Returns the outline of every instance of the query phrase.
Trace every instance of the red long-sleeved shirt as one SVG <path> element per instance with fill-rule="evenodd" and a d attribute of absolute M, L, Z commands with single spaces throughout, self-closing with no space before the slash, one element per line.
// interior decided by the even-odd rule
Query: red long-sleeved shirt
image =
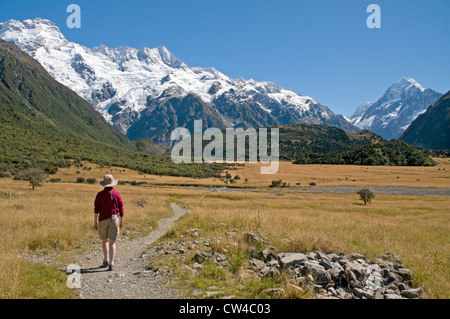
<path fill-rule="evenodd" d="M 124 208 L 123 201 L 119 192 L 115 191 L 112 187 L 106 187 L 96 195 L 94 206 L 95 206 L 94 210 L 95 214 L 99 214 L 99 221 L 101 221 L 109 218 L 113 215 L 118 215 L 123 217 L 124 213 Z"/>

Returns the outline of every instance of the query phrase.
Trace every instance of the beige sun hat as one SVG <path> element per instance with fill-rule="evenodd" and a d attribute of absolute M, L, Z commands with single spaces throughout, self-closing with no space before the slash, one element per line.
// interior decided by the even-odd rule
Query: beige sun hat
<path fill-rule="evenodd" d="M 104 176 L 104 180 L 99 182 L 101 183 L 100 184 L 105 187 L 112 187 L 117 185 L 118 184 L 118 180 L 115 180 L 113 176 L 109 174 Z"/>

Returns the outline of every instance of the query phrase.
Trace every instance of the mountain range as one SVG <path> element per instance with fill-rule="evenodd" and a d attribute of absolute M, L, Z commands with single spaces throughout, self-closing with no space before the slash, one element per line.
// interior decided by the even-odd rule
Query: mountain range
<path fill-rule="evenodd" d="M 170 134 L 176 127 L 186 127 L 193 131 L 193 120 L 203 120 L 203 128 L 216 127 L 223 130 L 227 127 L 269 127 L 294 124 L 319 124 L 338 127 L 353 134 L 361 130 L 369 130 L 387 139 L 398 139 L 413 121 L 443 95 L 431 89 L 425 89 L 412 78 L 405 77 L 390 86 L 376 102 L 366 102 L 360 105 L 349 119 L 337 114 L 311 97 L 301 95 L 270 82 L 230 78 L 213 68 L 190 67 L 176 57 L 165 47 L 135 49 L 130 47 L 109 48 L 103 45 L 92 48 L 68 41 L 54 23 L 48 20 L 37 18 L 23 21 L 10 20 L 0 24 L 0 38 L 16 45 L 41 64 L 54 79 L 71 89 L 89 103 L 106 121 L 131 140 L 148 138 L 165 147 L 171 147 Z"/>
<path fill-rule="evenodd" d="M 39 167 L 52 174 L 60 167 L 70 166 L 72 161 L 78 165 L 83 161 L 136 169 L 144 173 L 198 177 L 217 176 L 224 167 L 219 164 L 174 164 L 169 157 L 162 154 L 165 149 L 156 145 L 147 138 L 132 142 L 107 123 L 104 118 L 76 93 L 52 78 L 39 63 L 13 44 L 0 40 L 0 172 L 3 177 L 29 167 Z M 420 153 L 415 152 L 412 147 L 400 144 L 386 144 L 383 138 L 369 131 L 362 131 L 352 134 L 333 126 L 301 124 L 280 126 L 280 158 L 284 160 L 295 160 L 299 162 L 362 163 L 366 165 L 423 165 L 428 160 Z M 388 155 L 380 158 L 378 148 L 386 148 L 381 152 Z M 394 158 L 388 154 L 396 154 Z"/>
<path fill-rule="evenodd" d="M 10 20 L 0 24 L 0 38 L 16 45 L 38 61 L 56 80 L 70 88 L 90 103 L 110 124 L 133 140 L 147 137 L 158 143 L 167 147 L 171 145 L 170 132 L 177 127 L 191 127 L 194 119 L 203 119 L 203 127 L 263 127 L 287 124 L 309 123 L 335 126 L 354 133 L 360 130 L 342 116 L 334 113 L 327 107 L 310 97 L 301 95 L 270 82 L 230 78 L 213 68 L 190 67 L 176 57 L 165 47 L 139 49 L 128 47 L 110 48 L 104 45 L 94 48 L 90 48 L 68 41 L 52 21 L 37 18 L 33 20 L 16 21 Z"/>
<path fill-rule="evenodd" d="M 360 105 L 350 119 L 352 123 L 362 129 L 371 131 L 382 136 L 387 139 L 397 139 L 420 114 L 424 113 L 429 106 L 434 104 L 443 94 L 430 89 L 425 89 L 412 78 L 404 77 L 399 81 L 391 85 L 382 96 L 375 103 L 367 102 Z"/>

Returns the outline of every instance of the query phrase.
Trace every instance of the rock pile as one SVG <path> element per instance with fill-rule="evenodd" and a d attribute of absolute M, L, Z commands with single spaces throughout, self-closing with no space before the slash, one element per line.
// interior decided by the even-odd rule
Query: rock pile
<path fill-rule="evenodd" d="M 319 251 L 303 253 L 280 253 L 276 254 L 267 248 L 249 260 L 251 269 L 258 272 L 259 276 L 272 276 L 284 272 L 297 283 L 298 288 L 314 290 L 319 298 L 358 299 L 412 299 L 421 298 L 424 288 L 412 288 L 412 272 L 402 265 L 401 261 L 395 254 L 385 253 L 378 256 L 375 262 L 370 261 L 360 254 L 354 254 L 347 256 L 343 253 L 330 253 L 326 254 Z"/>

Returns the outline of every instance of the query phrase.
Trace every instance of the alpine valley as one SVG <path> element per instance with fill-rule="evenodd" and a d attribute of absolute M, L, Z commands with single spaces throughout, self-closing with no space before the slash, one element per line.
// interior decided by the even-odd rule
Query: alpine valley
<path fill-rule="evenodd" d="M 176 127 L 186 127 L 192 129 L 193 119 L 202 120 L 204 127 L 216 127 L 222 129 L 229 127 L 264 127 L 291 124 L 320 124 L 338 127 L 354 134 L 360 129 L 343 116 L 335 114 L 327 107 L 310 97 L 301 95 L 273 83 L 231 78 L 213 68 L 190 67 L 178 59 L 164 47 L 135 49 L 130 47 L 109 48 L 103 45 L 95 48 L 90 48 L 68 41 L 54 22 L 38 18 L 23 21 L 11 20 L 0 24 L 0 38 L 16 45 L 38 61 L 54 79 L 71 89 L 87 101 L 113 126 L 132 140 L 148 138 L 166 147 L 171 147 L 170 134 Z"/>

